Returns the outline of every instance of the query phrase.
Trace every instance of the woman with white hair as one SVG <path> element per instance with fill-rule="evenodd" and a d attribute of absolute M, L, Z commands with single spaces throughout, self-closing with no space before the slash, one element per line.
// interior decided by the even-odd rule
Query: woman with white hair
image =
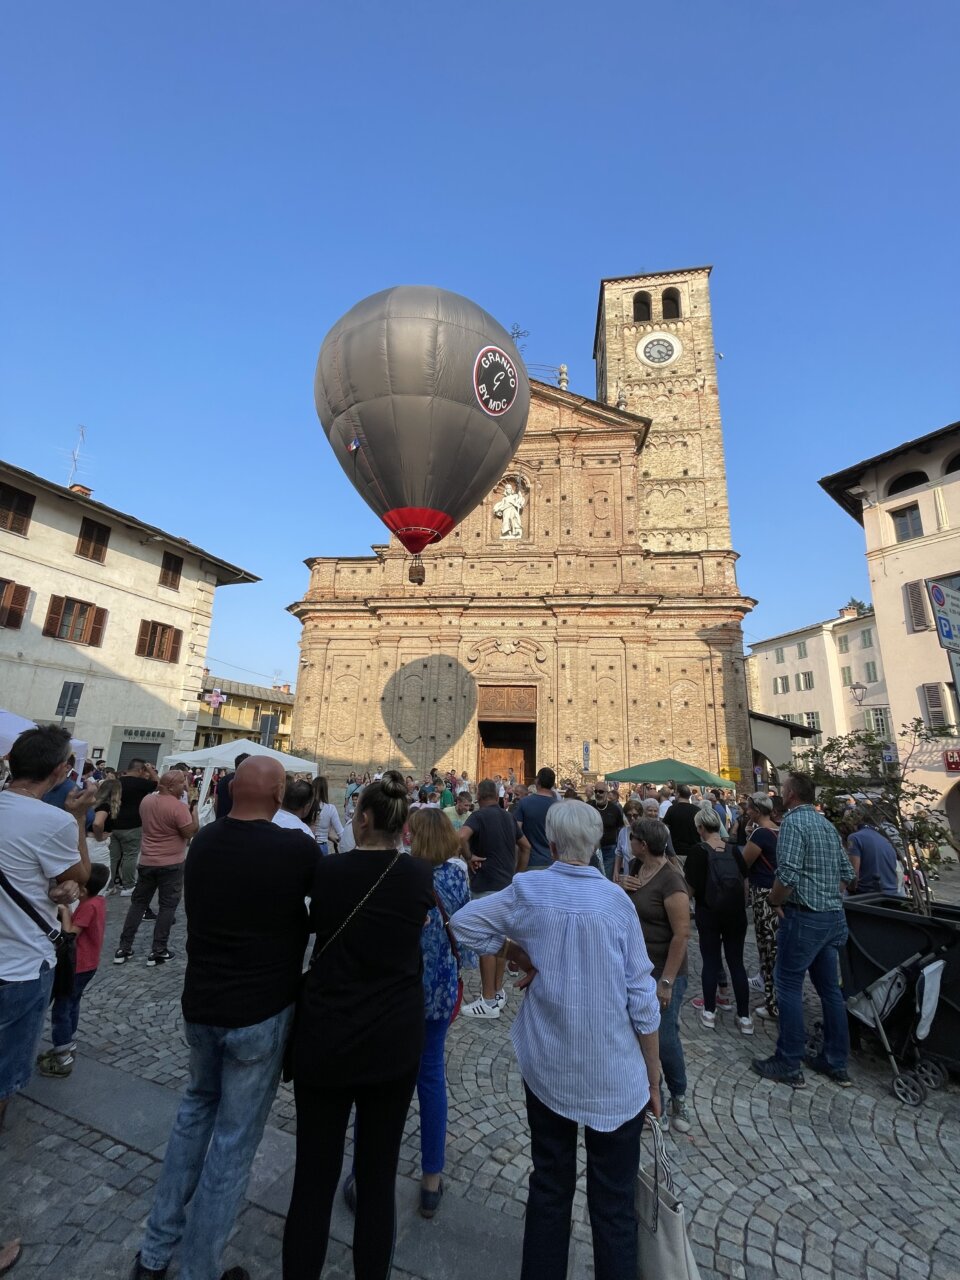
<path fill-rule="evenodd" d="M 695 822 L 701 842 L 688 853 L 684 871 L 695 898 L 695 916 L 702 959 L 701 973 L 703 1005 L 700 1015 L 703 1025 L 712 1030 L 716 1026 L 717 988 L 722 969 L 721 951 L 726 959 L 735 996 L 738 1028 L 744 1036 L 753 1034 L 754 1028 L 749 1006 L 749 987 L 743 957 L 747 926 L 744 880 L 747 874 L 747 867 L 738 849 L 721 838 L 721 819 L 710 806 L 696 813 Z"/>
<path fill-rule="evenodd" d="M 527 972 L 519 985 L 527 991 L 510 1033 L 525 1085 L 533 1164 L 526 1212 L 521 1280 L 566 1280 L 572 1207 L 576 1185 L 578 1125 L 584 1124 L 587 1159 L 587 1197 L 593 1235 L 595 1280 L 635 1280 L 638 1268 L 634 1192 L 645 1113 L 660 1115 L 658 1030 L 660 1014 L 657 991 L 636 910 L 624 893 L 589 862 L 603 835 L 602 818 L 591 805 L 554 804 L 546 814 L 546 834 L 554 862 L 543 874 L 517 876 L 508 887 L 467 904 L 450 919 L 459 942 L 481 954 L 499 955 Z"/>

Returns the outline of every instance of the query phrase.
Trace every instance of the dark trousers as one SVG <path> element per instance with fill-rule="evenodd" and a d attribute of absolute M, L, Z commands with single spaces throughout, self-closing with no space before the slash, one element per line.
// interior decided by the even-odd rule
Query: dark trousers
<path fill-rule="evenodd" d="M 54 1049 L 68 1046 L 73 1043 L 79 1021 L 80 1002 L 85 988 L 95 975 L 96 969 L 75 974 L 71 995 L 54 997 L 51 1007 L 51 1038 Z"/>
<path fill-rule="evenodd" d="M 572 1208 L 577 1178 L 577 1123 L 552 1111 L 525 1085 L 533 1167 L 530 1179 L 524 1234 L 521 1280 L 565 1280 L 567 1273 Z M 587 1198 L 593 1238 L 595 1280 L 637 1280 L 638 1262 L 635 1187 L 639 1164 L 641 1137 L 646 1109 L 611 1133 L 584 1128 L 587 1159 Z"/>
<path fill-rule="evenodd" d="M 702 961 L 702 990 L 705 1010 L 715 1012 L 717 988 L 722 972 L 721 950 L 726 960 L 734 993 L 738 1017 L 749 1017 L 749 987 L 743 957 L 747 926 L 745 909 L 737 913 L 721 915 L 697 905 L 695 915 Z"/>
<path fill-rule="evenodd" d="M 353 1259 L 355 1280 L 387 1280 L 391 1269 L 395 1235 L 395 1185 L 401 1140 L 418 1073 L 414 1071 L 399 1079 L 355 1087 L 315 1088 L 295 1079 L 297 1127 L 295 1181 L 283 1239 L 283 1280 L 319 1280 L 327 1251 L 332 1207 L 340 1176 L 351 1107 L 356 1106 L 354 1167 L 356 1178 L 357 1205 L 353 1241 Z"/>
<path fill-rule="evenodd" d="M 159 907 L 153 935 L 152 952 L 157 953 L 165 951 L 182 893 L 184 865 L 180 863 L 172 866 L 150 866 L 141 864 L 119 942 L 119 949 L 130 951 L 146 910 L 157 892 L 159 896 Z"/>

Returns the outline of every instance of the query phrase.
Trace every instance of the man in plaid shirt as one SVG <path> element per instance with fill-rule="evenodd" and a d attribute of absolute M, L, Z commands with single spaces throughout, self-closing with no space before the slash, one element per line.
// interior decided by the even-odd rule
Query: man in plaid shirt
<path fill-rule="evenodd" d="M 769 895 L 770 905 L 780 909 L 781 920 L 777 933 L 777 957 L 774 978 L 779 1008 L 779 1035 L 775 1054 L 771 1058 L 753 1060 L 752 1067 L 761 1077 L 800 1088 L 805 1084 L 802 1063 L 845 1088 L 851 1084 L 847 1071 L 849 1037 L 845 1006 L 839 983 L 839 949 L 847 941 L 847 927 L 842 902 L 842 887 L 856 878 L 834 826 L 814 808 L 815 787 L 808 775 L 789 772 L 781 790 L 787 812 L 778 837 L 776 878 Z M 824 1043 L 821 1054 L 805 1056 L 806 1036 L 803 1017 L 803 983 L 807 971 L 820 999 L 823 1013 Z"/>

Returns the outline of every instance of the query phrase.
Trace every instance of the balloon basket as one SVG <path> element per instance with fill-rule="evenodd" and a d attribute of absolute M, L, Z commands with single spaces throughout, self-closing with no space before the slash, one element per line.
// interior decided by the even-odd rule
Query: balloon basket
<path fill-rule="evenodd" d="M 408 578 L 411 583 L 418 586 L 422 586 L 425 581 L 425 567 L 422 558 L 419 554 L 414 556 L 408 570 Z"/>

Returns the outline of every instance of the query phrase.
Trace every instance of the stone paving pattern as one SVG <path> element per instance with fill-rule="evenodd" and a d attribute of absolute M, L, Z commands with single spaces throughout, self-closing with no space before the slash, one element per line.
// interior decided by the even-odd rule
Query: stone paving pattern
<path fill-rule="evenodd" d="M 913 1110 L 892 1098 L 886 1062 L 866 1049 L 851 1064 L 855 1088 L 842 1090 L 808 1073 L 807 1089 L 797 1092 L 761 1081 L 749 1069 L 749 1058 L 772 1052 L 774 1033 L 760 1022 L 752 1039 L 739 1035 L 730 1016 L 720 1015 L 716 1032 L 704 1029 L 688 1003 L 682 1023 L 695 1125 L 688 1135 L 671 1135 L 669 1146 L 696 1256 L 705 1280 L 720 1276 L 768 1280 L 960 1280 L 960 1096 L 955 1081 Z M 159 1170 L 158 1160 L 25 1098 L 15 1101 L 0 1141 L 0 1239 L 20 1232 L 29 1246 L 15 1272 L 18 1279 L 109 1280 L 126 1275 Z M 507 1217 L 515 1221 L 502 1271 L 514 1275 L 520 1266 L 514 1243 L 524 1211 L 529 1161 L 521 1082 L 508 1040 L 509 1023 L 518 998 L 511 996 L 510 1014 L 491 1024 L 459 1019 L 448 1037 L 449 1125 L 445 1180 L 449 1198 L 472 1204 L 494 1240 Z M 184 925 L 179 920 L 170 942 L 178 957 L 163 968 L 145 968 L 149 937 L 144 925 L 135 959 L 121 967 L 110 963 L 127 901 L 112 898 L 103 966 L 84 999 L 78 1078 L 87 1058 L 178 1092 L 186 1077 L 187 1054 L 178 1021 Z M 249 1203 L 241 1216 L 225 1264 L 246 1260 L 255 1280 L 278 1275 L 282 1217 Z M 585 1194 L 581 1180 L 575 1204 L 576 1275 L 591 1275 Z M 402 1154 L 401 1174 L 419 1176 L 418 1112 L 414 1099 Z M 296 1129 L 291 1089 L 281 1086 L 269 1123 L 287 1134 Z M 324 1275 L 350 1277 L 349 1250 L 334 1241 Z M 960 896 L 960 872 L 945 873 L 941 897 Z M 691 992 L 698 988 L 696 944 L 691 947 Z M 452 1238 L 450 1276 L 456 1276 L 457 1240 Z M 412 1272 L 394 1270 L 397 1280 L 419 1280 Z M 430 1229 L 443 1231 L 443 1209 Z M 468 997 L 478 984 L 468 976 Z"/>

